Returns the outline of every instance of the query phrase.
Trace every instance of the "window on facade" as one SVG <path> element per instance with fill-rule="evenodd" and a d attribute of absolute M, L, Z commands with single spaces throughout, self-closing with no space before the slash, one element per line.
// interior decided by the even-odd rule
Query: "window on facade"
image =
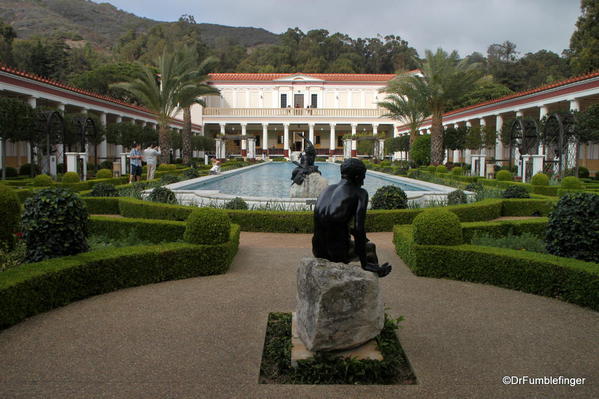
<path fill-rule="evenodd" d="M 337 147 L 343 147 L 343 136 L 338 136 L 337 139 Z"/>
<path fill-rule="evenodd" d="M 283 135 L 278 135 L 277 138 L 277 143 L 279 144 L 283 144 Z"/>
<path fill-rule="evenodd" d="M 318 100 L 317 102 L 318 97 L 317 94 L 312 94 L 311 97 L 311 103 L 310 107 L 313 108 L 317 108 Z"/>
<path fill-rule="evenodd" d="M 287 106 L 287 94 L 281 94 L 281 108 L 286 108 Z"/>
<path fill-rule="evenodd" d="M 315 137 L 316 143 L 314 144 L 321 144 L 321 139 L 320 135 L 318 135 Z"/>
<path fill-rule="evenodd" d="M 261 137 L 259 136 L 255 136 L 255 144 L 257 147 L 261 145 L 260 142 L 261 144 Z"/>

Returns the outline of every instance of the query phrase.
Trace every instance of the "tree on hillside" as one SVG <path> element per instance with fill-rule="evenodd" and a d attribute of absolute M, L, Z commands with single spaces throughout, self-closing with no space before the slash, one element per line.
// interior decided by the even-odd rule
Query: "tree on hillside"
<path fill-rule="evenodd" d="M 126 102 L 135 103 L 139 104 L 140 100 L 125 90 L 109 86 L 114 83 L 133 80 L 141 76 L 143 70 L 139 64 L 122 62 L 101 65 L 88 71 L 73 75 L 69 81 L 72 85 L 80 88 L 116 98 Z"/>
<path fill-rule="evenodd" d="M 0 63 L 8 65 L 12 65 L 13 63 L 12 47 L 13 41 L 18 36 L 10 24 L 6 24 L 0 19 Z"/>
<path fill-rule="evenodd" d="M 443 135 L 442 116 L 450 103 L 454 102 L 471 89 L 482 76 L 483 72 L 478 64 L 469 64 L 460 59 L 455 50 L 450 54 L 438 48 L 434 54 L 431 50 L 426 50 L 425 59 L 420 68 L 421 74 L 401 74 L 389 83 L 390 90 L 401 95 L 411 95 L 418 92 L 425 97 L 427 105 L 432 115 L 431 136 L 431 161 L 435 164 L 441 164 L 444 158 L 443 149 Z"/>
<path fill-rule="evenodd" d="M 581 7 L 582 14 L 579 18 L 576 24 L 576 29 L 572 35 L 570 41 L 570 64 L 575 74 L 581 74 L 597 70 L 599 69 L 599 2 L 595 0 L 581 0 Z"/>

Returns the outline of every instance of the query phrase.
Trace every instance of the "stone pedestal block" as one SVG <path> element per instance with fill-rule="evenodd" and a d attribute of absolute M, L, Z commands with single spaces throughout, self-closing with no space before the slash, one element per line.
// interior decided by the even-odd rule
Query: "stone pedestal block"
<path fill-rule="evenodd" d="M 336 263 L 316 258 L 302 258 L 297 273 L 297 333 L 310 352 L 341 350 L 356 347 L 377 336 L 384 326 L 384 308 L 377 275 L 362 269 L 358 263 Z"/>

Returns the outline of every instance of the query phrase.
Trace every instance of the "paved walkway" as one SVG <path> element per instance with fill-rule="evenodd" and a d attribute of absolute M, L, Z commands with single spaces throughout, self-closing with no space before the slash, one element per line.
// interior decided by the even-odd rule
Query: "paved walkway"
<path fill-rule="evenodd" d="M 0 333 L 0 398 L 318 398 L 591 398 L 599 395 L 599 313 L 556 300 L 486 285 L 414 277 L 393 252 L 390 233 L 370 234 L 379 248 L 380 259 L 394 264 L 394 272 L 381 281 L 389 313 L 406 316 L 398 335 L 418 378 L 418 386 L 343 386 L 261 385 L 257 383 L 267 316 L 269 312 L 294 310 L 295 268 L 299 257 L 309 255 L 309 235 L 243 233 L 240 250 L 229 273 L 219 276 L 190 279 L 128 289 L 95 297 L 34 317 Z M 545 376 L 585 377 L 587 382 L 582 386 L 502 385 L 504 375 L 540 377 Z"/>

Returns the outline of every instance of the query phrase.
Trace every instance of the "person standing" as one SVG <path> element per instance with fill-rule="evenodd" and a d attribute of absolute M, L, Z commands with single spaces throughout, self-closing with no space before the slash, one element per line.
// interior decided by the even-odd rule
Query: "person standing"
<path fill-rule="evenodd" d="M 134 143 L 131 151 L 129 155 L 130 161 L 130 172 L 129 183 L 136 181 L 140 181 L 142 172 L 142 155 L 140 151 L 140 146 L 138 143 Z"/>
<path fill-rule="evenodd" d="M 161 154 L 160 147 L 155 145 L 156 144 L 151 144 L 148 148 L 144 150 L 144 157 L 147 164 L 147 180 L 151 180 L 154 179 L 154 175 L 157 165 L 157 157 Z"/>

